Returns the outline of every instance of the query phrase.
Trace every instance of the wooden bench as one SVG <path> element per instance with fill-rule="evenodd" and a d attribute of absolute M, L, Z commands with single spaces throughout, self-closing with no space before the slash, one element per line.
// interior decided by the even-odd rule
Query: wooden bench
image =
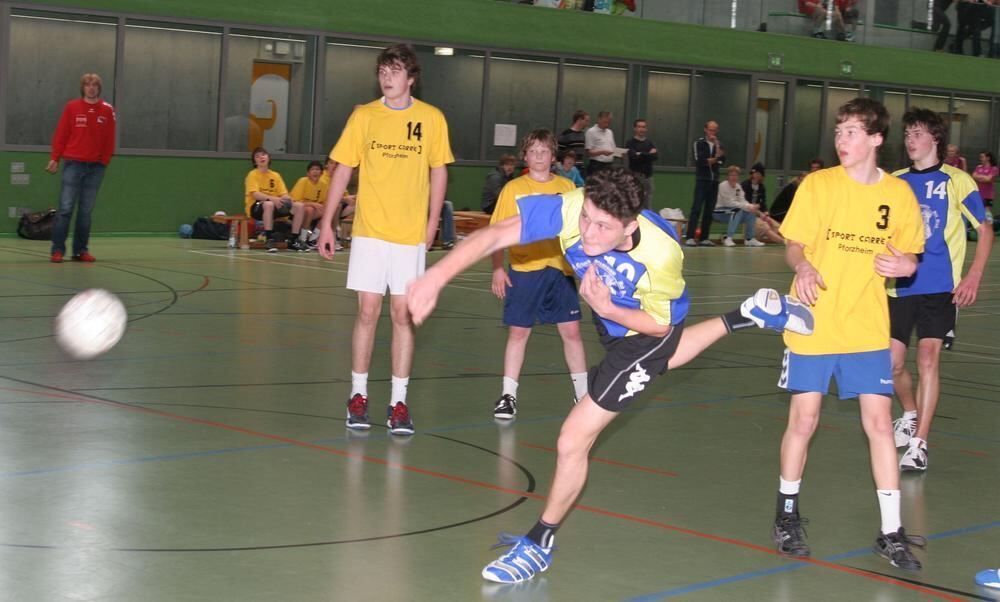
<path fill-rule="evenodd" d="M 489 225 L 491 216 L 489 214 L 479 211 L 454 211 L 454 218 L 456 234 L 467 235 L 474 231 L 485 227 Z"/>
<path fill-rule="evenodd" d="M 251 248 L 248 233 L 248 224 L 254 219 L 243 214 L 237 215 L 214 215 L 212 218 L 214 222 L 228 224 L 230 229 L 230 238 L 237 238 L 239 248 L 245 250 Z"/>

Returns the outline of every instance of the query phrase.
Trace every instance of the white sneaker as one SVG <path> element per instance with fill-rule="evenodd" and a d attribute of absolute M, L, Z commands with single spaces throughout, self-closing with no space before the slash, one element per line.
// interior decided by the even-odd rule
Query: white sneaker
<path fill-rule="evenodd" d="M 902 417 L 893 421 L 893 427 L 895 446 L 898 448 L 908 446 L 916 432 L 917 428 L 917 418 L 906 418 Z"/>
<path fill-rule="evenodd" d="M 696 240 L 692 238 L 688 238 L 685 242 L 685 245 L 689 247 L 694 247 L 698 244 Z"/>
<path fill-rule="evenodd" d="M 744 245 L 748 247 L 762 247 L 766 244 L 762 242 L 755 238 L 752 238 L 745 240 Z"/>
<path fill-rule="evenodd" d="M 926 443 L 922 440 L 915 437 L 911 439 L 910 444 L 900 460 L 900 470 L 906 472 L 922 472 L 927 470 L 928 461 Z"/>
<path fill-rule="evenodd" d="M 741 308 L 741 315 L 751 320 L 760 328 L 768 328 L 781 333 L 786 330 L 807 336 L 813 334 L 814 320 L 811 310 L 806 306 L 788 295 L 782 295 L 773 289 L 762 288 L 742 303 Z"/>
<path fill-rule="evenodd" d="M 722 240 L 722 245 L 726 247 L 732 247 L 736 246 L 735 242 L 730 237 L 726 236 L 724 236 Z"/>
<path fill-rule="evenodd" d="M 709 247 L 713 247 L 716 246 L 715 243 L 710 240 L 706 238 L 706 239 L 701 240 L 698 244 L 701 246 Z"/>

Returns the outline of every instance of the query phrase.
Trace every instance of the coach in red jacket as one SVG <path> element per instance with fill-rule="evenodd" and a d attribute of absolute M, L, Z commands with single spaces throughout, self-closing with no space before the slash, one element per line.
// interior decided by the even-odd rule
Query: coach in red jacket
<path fill-rule="evenodd" d="M 99 74 L 87 73 L 82 76 L 80 82 L 81 99 L 67 101 L 53 138 L 50 160 L 45 170 L 56 174 L 60 158 L 64 159 L 59 205 L 52 236 L 51 262 L 61 263 L 65 254 L 65 244 L 74 207 L 78 204 L 73 241 L 72 260 L 92 262 L 96 259 L 88 251 L 92 212 L 105 170 L 111 159 L 115 144 L 116 117 L 112 105 L 101 100 L 102 82 Z"/>

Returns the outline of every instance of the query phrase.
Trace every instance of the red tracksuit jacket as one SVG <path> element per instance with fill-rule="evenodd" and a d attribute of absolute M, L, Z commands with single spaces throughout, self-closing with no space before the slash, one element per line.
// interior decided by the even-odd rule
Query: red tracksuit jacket
<path fill-rule="evenodd" d="M 92 105 L 81 98 L 67 102 L 53 137 L 50 159 L 57 161 L 61 158 L 87 162 L 99 162 L 108 166 L 113 153 L 115 144 L 116 118 L 113 107 L 102 100 Z"/>

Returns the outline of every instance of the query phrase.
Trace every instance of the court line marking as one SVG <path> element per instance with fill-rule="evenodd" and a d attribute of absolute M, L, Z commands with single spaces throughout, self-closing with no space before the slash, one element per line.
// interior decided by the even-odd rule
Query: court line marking
<path fill-rule="evenodd" d="M 671 477 L 679 477 L 678 473 L 655 468 L 632 464 L 591 455 L 590 460 L 594 462 L 606 464 L 624 468 L 656 474 Z M 552 453 L 557 453 L 557 449 L 527 442 L 519 442 L 520 446 Z"/>
<path fill-rule="evenodd" d="M 287 443 L 295 446 L 349 458 L 358 458 L 370 463 L 455 482 L 545 502 L 546 497 L 536 493 L 517 490 L 490 483 L 399 463 L 371 456 L 349 452 L 332 447 L 210 420 L 202 419 L 92 396 L 82 396 L 60 388 L 6 376 L 7 380 L 54 391 L 54 396 L 113 409 L 119 409 L 171 419 L 186 423 L 229 431 L 254 437 Z M 578 510 L 672 532 L 684 534 L 720 543 L 724 543 L 767 554 L 771 556 L 780 556 L 776 550 L 749 542 L 678 526 L 663 522 L 583 504 L 577 504 L 573 507 Z M 814 565 L 915 591 L 946 600 L 958 600 L 924 587 L 822 560 L 807 558 L 793 561 Z"/>

